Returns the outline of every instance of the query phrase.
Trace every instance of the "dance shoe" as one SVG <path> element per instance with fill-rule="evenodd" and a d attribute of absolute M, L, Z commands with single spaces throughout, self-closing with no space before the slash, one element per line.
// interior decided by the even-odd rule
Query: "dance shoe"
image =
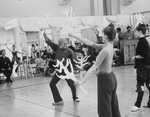
<path fill-rule="evenodd" d="M 75 99 L 74 98 L 74 102 L 80 102 L 79 98 Z"/>
<path fill-rule="evenodd" d="M 134 106 L 131 110 L 131 112 L 135 112 L 140 110 L 140 108 L 136 106 Z"/>
<path fill-rule="evenodd" d="M 53 105 L 63 105 L 65 103 L 62 101 L 58 101 L 60 102 L 55 102 L 51 104 Z"/>
<path fill-rule="evenodd" d="M 147 104 L 147 107 L 150 108 L 150 100 Z"/>

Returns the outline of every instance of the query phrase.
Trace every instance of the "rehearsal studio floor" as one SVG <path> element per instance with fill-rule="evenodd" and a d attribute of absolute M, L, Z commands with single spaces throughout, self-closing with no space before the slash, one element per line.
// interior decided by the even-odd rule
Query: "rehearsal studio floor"
<path fill-rule="evenodd" d="M 82 86 L 88 91 L 88 95 L 84 94 L 81 90 L 78 91 L 78 95 L 80 99 L 80 102 L 78 103 L 73 102 L 71 93 L 70 89 L 65 81 L 61 80 L 57 85 L 61 95 L 64 101 L 64 105 L 54 106 L 52 105 L 53 99 L 49 86 L 49 82 L 51 81 L 51 77 L 45 77 L 37 76 L 39 77 L 24 79 L 26 78 L 18 78 L 14 79 L 14 83 L 13 84 L 5 85 L 0 85 L 0 117 L 98 117 L 97 112 L 97 78 L 95 77 L 91 78 Z M 146 108 L 142 107 L 145 106 L 147 102 L 148 98 L 148 91 L 145 87 L 145 92 L 142 104 L 141 110 L 137 112 L 131 112 L 131 108 L 132 108 L 135 102 L 136 96 L 137 95 L 135 91 L 136 89 L 136 78 L 133 74 L 134 70 L 132 64 L 131 66 L 127 66 L 113 67 L 113 70 L 116 75 L 118 83 L 118 87 L 117 91 L 119 102 L 120 110 L 122 117 L 150 117 L 150 108 Z"/>

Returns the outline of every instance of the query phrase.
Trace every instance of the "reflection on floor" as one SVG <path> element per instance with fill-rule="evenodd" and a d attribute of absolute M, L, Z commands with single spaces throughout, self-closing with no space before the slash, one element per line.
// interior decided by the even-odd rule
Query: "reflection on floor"
<path fill-rule="evenodd" d="M 49 83 L 51 79 L 50 77 L 34 77 L 36 78 L 23 79 L 19 79 L 15 80 L 13 84 L 5 85 L 0 85 L 0 117 L 98 117 L 97 112 L 97 81 L 96 77 L 94 77 L 88 80 L 86 84 L 82 85 L 88 92 L 87 96 L 81 91 L 79 90 L 78 94 L 80 98 L 81 101 L 78 103 L 73 102 L 70 89 L 66 83 L 65 81 L 61 80 L 57 85 L 64 101 L 64 105 L 62 106 L 52 106 L 53 98 L 51 94 L 51 92 L 49 88 Z M 147 102 L 148 98 L 148 92 L 146 88 L 143 101 L 142 104 L 141 110 L 137 112 L 132 112 L 130 111 L 134 104 L 136 98 L 136 94 L 135 90 L 136 82 L 135 76 L 133 74 L 133 70 L 134 72 L 133 66 L 124 66 L 120 67 L 114 67 L 113 70 L 117 77 L 118 83 L 118 90 L 117 90 L 119 101 L 120 109 L 122 117 L 150 117 L 150 108 L 146 108 L 142 107 L 145 106 Z"/>

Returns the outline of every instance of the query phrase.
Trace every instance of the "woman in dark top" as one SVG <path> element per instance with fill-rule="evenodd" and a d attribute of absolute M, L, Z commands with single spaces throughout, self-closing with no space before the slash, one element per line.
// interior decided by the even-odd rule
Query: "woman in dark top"
<path fill-rule="evenodd" d="M 14 45 L 12 45 L 12 50 L 8 48 L 7 43 L 5 44 L 8 50 L 11 51 L 12 55 L 12 64 L 13 66 L 15 62 L 15 60 L 18 66 L 16 68 L 15 72 L 19 71 L 18 70 L 18 68 L 20 64 L 20 57 L 18 57 L 17 53 L 22 54 L 22 53 L 16 50 L 16 46 Z"/>

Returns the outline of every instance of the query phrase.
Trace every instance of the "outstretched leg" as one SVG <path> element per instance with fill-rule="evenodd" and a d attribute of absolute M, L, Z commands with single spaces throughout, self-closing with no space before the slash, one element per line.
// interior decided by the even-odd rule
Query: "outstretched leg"
<path fill-rule="evenodd" d="M 52 92 L 55 103 L 62 101 L 62 99 L 60 95 L 56 85 L 60 79 L 61 78 L 58 78 L 56 74 L 55 74 L 52 79 L 49 85 L 50 85 L 50 88 Z"/>
<path fill-rule="evenodd" d="M 75 100 L 79 98 L 76 96 L 76 86 L 74 85 L 74 81 L 73 81 L 70 79 L 66 79 L 67 83 L 71 89 L 72 93 L 73 100 L 75 101 L 77 101 Z"/>

